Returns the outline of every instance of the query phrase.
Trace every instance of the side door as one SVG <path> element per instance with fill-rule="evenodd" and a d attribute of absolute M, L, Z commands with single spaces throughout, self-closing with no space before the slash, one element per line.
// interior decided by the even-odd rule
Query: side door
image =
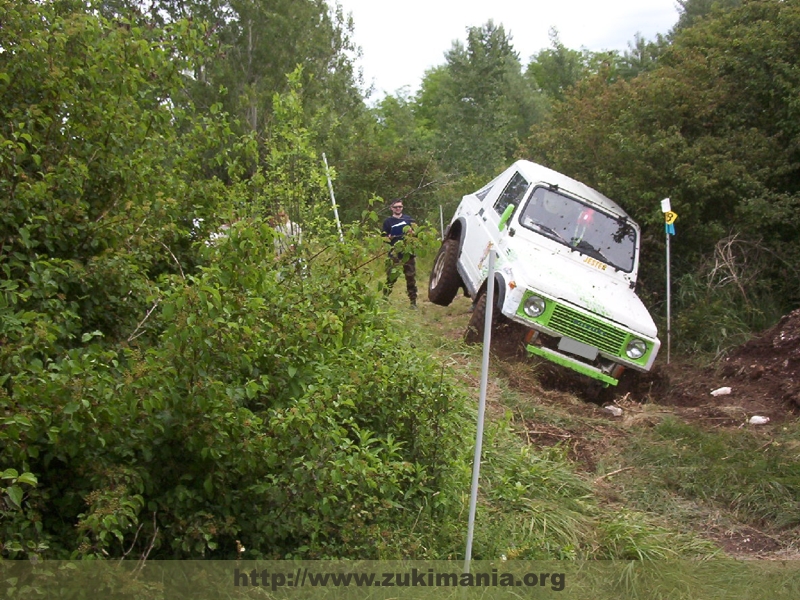
<path fill-rule="evenodd" d="M 473 219 L 468 225 L 467 239 L 462 250 L 462 263 L 465 268 L 462 278 L 471 296 L 475 295 L 482 285 L 487 275 L 488 269 L 488 256 L 490 244 L 497 245 L 501 236 L 498 227 L 501 215 L 509 204 L 518 206 L 530 184 L 516 169 L 508 177 L 504 186 L 500 183 L 493 188 L 491 193 L 482 198 L 480 207 Z"/>

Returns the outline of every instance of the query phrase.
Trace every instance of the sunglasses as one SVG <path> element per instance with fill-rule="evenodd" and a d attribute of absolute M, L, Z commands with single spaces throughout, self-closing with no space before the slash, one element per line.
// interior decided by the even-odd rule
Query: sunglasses
<path fill-rule="evenodd" d="M 391 206 L 392 209 L 402 209 L 403 207 L 403 205 L 401 204 L 396 204 Z"/>

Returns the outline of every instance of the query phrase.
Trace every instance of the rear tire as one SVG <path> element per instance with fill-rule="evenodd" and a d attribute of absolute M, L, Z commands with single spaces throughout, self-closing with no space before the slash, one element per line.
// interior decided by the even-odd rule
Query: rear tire
<path fill-rule="evenodd" d="M 432 303 L 442 306 L 450 305 L 463 284 L 457 269 L 458 253 L 459 255 L 458 241 L 453 239 L 446 239 L 442 244 L 434 262 L 429 281 L 428 298 Z"/>

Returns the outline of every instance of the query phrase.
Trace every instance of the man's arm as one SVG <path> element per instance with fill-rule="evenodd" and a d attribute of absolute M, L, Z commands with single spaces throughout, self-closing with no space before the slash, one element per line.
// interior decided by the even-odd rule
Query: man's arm
<path fill-rule="evenodd" d="M 382 226 L 382 230 L 383 236 L 387 242 L 391 241 L 390 230 L 388 226 L 388 221 L 384 221 L 383 225 Z"/>

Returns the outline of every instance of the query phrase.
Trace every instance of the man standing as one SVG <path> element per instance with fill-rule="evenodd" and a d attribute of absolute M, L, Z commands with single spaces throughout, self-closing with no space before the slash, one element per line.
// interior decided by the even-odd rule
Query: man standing
<path fill-rule="evenodd" d="M 276 235 L 274 241 L 276 256 L 280 256 L 288 252 L 294 252 L 297 245 L 302 242 L 302 231 L 299 225 L 290 219 L 285 211 L 281 209 L 277 213 L 270 221 Z"/>
<path fill-rule="evenodd" d="M 391 292 L 394 284 L 399 277 L 397 266 L 402 263 L 405 277 L 408 295 L 412 308 L 416 308 L 417 288 L 415 280 L 416 272 L 415 255 L 407 251 L 395 252 L 394 247 L 397 242 L 403 240 L 405 233 L 413 231 L 412 227 L 414 220 L 408 215 L 403 213 L 403 203 L 400 199 L 392 201 L 391 206 L 392 215 L 384 221 L 382 229 L 392 247 L 389 253 L 390 260 L 388 264 L 386 285 L 383 295 L 388 296 Z"/>

